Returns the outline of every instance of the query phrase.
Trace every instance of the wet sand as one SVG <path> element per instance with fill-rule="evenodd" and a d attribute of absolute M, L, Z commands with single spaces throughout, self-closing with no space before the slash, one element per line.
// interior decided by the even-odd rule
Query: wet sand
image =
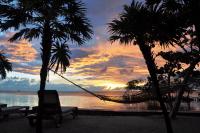
<path fill-rule="evenodd" d="M 51 121 L 44 121 L 44 133 L 166 133 L 164 121 L 162 116 L 107 116 L 95 116 L 81 115 L 76 118 L 77 119 L 72 119 L 72 117 L 68 116 L 64 118 L 63 123 L 60 128 L 55 128 L 55 124 Z M 22 117 L 10 117 L 9 119 L 3 120 L 0 121 L 0 132 L 3 133 L 35 133 L 35 128 L 30 127 L 26 118 Z M 200 117 L 182 116 L 178 116 L 178 118 L 172 122 L 174 130 L 174 133 L 199 133 L 200 131 L 199 122 L 200 124 Z"/>

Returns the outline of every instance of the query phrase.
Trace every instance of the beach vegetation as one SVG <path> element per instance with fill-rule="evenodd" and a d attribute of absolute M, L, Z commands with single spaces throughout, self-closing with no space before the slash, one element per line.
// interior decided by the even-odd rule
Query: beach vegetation
<path fill-rule="evenodd" d="M 159 6 L 161 10 L 167 14 L 169 14 L 176 17 L 176 20 L 180 20 L 180 24 L 179 22 L 177 26 L 171 28 L 178 29 L 183 29 L 187 30 L 182 34 L 182 39 L 179 39 L 178 43 L 175 43 L 182 47 L 185 53 L 185 56 L 191 57 L 190 54 L 194 58 L 190 58 L 190 59 L 188 63 L 188 67 L 184 69 L 184 76 L 182 82 L 182 84 L 187 84 L 188 81 L 193 72 L 200 60 L 199 48 L 200 40 L 200 22 L 199 18 L 200 6 L 200 1 L 198 0 L 160 0 L 156 1 L 150 0 L 146 0 L 146 4 L 149 6 Z M 180 106 L 181 100 L 183 96 L 184 92 L 187 88 L 187 86 L 182 86 L 184 87 L 179 88 L 178 95 L 173 105 L 172 111 L 170 112 L 170 116 L 175 119 L 177 113 Z M 188 44 L 194 48 L 188 48 L 190 49 L 189 53 L 186 47 L 184 47 Z M 190 38 L 188 40 L 188 36 L 189 34 Z M 173 32 L 176 32 L 180 30 L 177 30 Z M 183 41 L 183 42 L 180 41 L 184 40 Z"/>
<path fill-rule="evenodd" d="M 5 79 L 7 75 L 7 72 L 12 71 L 12 65 L 3 52 L 4 51 L 0 51 L 0 73 L 1 79 Z"/>

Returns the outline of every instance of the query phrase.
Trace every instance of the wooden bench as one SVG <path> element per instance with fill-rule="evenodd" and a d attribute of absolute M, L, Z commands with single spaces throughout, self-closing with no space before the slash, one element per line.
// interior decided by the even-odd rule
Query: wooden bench
<path fill-rule="evenodd" d="M 61 107 L 61 116 L 55 115 L 57 114 L 51 115 L 45 115 L 45 113 L 42 117 L 42 119 L 48 120 L 51 119 L 55 121 L 56 125 L 56 127 L 59 127 L 62 122 L 63 117 L 68 115 L 72 115 L 73 119 L 75 119 L 78 115 L 78 108 L 76 107 L 72 107 L 64 106 L 66 107 Z M 36 125 L 37 117 L 37 108 L 39 107 L 33 107 L 33 113 L 28 115 L 27 117 L 29 121 L 30 126 L 34 127 Z M 60 117 L 59 119 L 58 121 L 58 117 Z"/>
<path fill-rule="evenodd" d="M 1 107 L 0 110 L 0 115 L 2 115 L 4 117 L 8 117 L 10 113 L 11 114 L 20 113 L 25 113 L 25 117 L 26 116 L 28 115 L 29 107 L 30 106 L 12 106 L 8 107 Z"/>
<path fill-rule="evenodd" d="M 7 107 L 7 104 L 0 103 L 0 108 Z"/>

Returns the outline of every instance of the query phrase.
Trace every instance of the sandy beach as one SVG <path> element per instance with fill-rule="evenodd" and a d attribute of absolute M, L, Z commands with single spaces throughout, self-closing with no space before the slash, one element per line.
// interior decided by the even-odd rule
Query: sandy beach
<path fill-rule="evenodd" d="M 166 133 L 164 122 L 162 116 L 158 115 L 159 116 L 145 116 L 147 117 L 141 116 L 97 116 L 81 115 L 74 119 L 73 119 L 69 116 L 65 117 L 63 123 L 60 128 L 55 128 L 53 121 L 44 121 L 44 133 L 99 133 Z M 27 119 L 23 117 L 10 117 L 9 119 L 3 120 L 0 121 L 0 129 L 1 133 L 35 133 L 35 128 L 30 127 Z M 199 133 L 199 129 L 200 117 L 179 116 L 176 120 L 173 121 L 173 123 L 174 133 Z"/>

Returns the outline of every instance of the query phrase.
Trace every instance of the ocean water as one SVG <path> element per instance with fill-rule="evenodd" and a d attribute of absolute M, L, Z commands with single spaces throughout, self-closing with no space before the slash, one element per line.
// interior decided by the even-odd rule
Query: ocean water
<path fill-rule="evenodd" d="M 123 104 L 105 101 L 103 101 L 95 97 L 85 93 L 81 92 L 75 92 L 71 93 L 64 92 L 60 93 L 59 94 L 60 101 L 62 106 L 76 106 L 80 108 L 89 109 L 95 109 L 114 110 L 125 110 L 132 111 L 151 110 L 158 110 L 160 105 L 156 102 L 152 102 L 152 101 L 134 104 Z M 36 92 L 0 92 L 0 103 L 4 103 L 8 106 L 15 106 L 20 105 L 33 107 L 38 105 L 38 98 Z M 182 103 L 180 109 L 183 111 L 200 111 L 200 102 L 194 101 L 189 104 L 189 105 L 186 103 Z M 120 93 L 113 93 L 104 92 L 105 95 L 120 95 Z"/>

